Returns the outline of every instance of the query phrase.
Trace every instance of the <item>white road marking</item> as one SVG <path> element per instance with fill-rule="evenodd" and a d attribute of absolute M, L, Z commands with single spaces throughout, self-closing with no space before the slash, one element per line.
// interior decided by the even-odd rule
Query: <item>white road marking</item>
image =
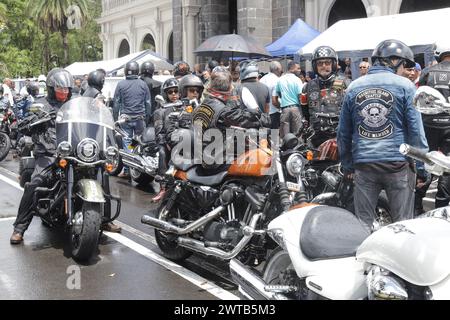
<path fill-rule="evenodd" d="M 220 299 L 225 300 L 240 300 L 237 296 L 228 291 L 223 289 L 211 282 L 189 270 L 163 257 L 143 246 L 120 234 L 104 232 L 105 235 L 126 246 L 150 260 L 164 267 L 206 291 Z M 148 241 L 154 243 L 153 237 L 148 236 L 144 237 L 145 234 L 140 231 L 120 222 L 118 224 L 126 230 L 135 234 Z M 22 191 L 23 190 L 18 183 L 0 174 L 0 180 L 1 180 Z M 0 221 L 6 221 L 15 219 L 15 217 L 1 218 Z M 16 175 L 16 174 L 5 169 L 0 171 L 9 171 L 9 174 Z"/>
<path fill-rule="evenodd" d="M 13 217 L 0 218 L 0 222 L 7 221 L 15 220 L 17 218 L 15 216 Z"/>

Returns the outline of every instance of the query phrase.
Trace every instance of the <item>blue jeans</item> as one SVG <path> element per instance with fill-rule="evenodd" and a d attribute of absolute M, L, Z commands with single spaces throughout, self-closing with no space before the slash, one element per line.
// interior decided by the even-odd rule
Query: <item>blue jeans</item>
<path fill-rule="evenodd" d="M 123 147 L 126 152 L 130 152 L 131 154 L 131 150 L 128 148 L 131 143 L 134 136 L 140 135 L 142 134 L 145 127 L 145 122 L 142 118 L 138 120 L 133 120 L 125 122 L 122 126 L 122 129 L 127 133 L 128 137 L 123 137 Z M 128 172 L 129 168 L 124 166 L 124 172 Z"/>
<path fill-rule="evenodd" d="M 356 169 L 354 177 L 355 184 L 354 199 L 356 216 L 371 230 L 375 217 L 375 210 L 378 200 L 379 195 L 384 188 L 388 198 L 391 215 L 393 222 L 409 219 L 413 219 L 414 206 L 415 174 L 407 164 L 401 171 L 393 173 L 386 173 L 374 172 L 368 168 Z"/>

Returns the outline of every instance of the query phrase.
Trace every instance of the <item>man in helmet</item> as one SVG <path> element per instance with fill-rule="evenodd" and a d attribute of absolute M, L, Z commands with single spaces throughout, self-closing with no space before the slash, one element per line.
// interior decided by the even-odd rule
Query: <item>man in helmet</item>
<path fill-rule="evenodd" d="M 100 94 L 101 95 L 104 83 L 105 82 L 106 72 L 104 69 L 98 69 L 89 73 L 87 81 L 88 81 L 88 87 L 84 93 L 83 94 L 84 98 L 85 97 L 97 98 Z"/>
<path fill-rule="evenodd" d="M 414 165 L 410 159 L 400 154 L 399 147 L 403 142 L 425 151 L 429 150 L 425 136 L 420 113 L 413 107 L 413 100 L 415 93 L 415 86 L 411 81 L 402 76 L 404 68 L 415 67 L 413 51 L 402 42 L 397 40 L 385 40 L 376 47 L 372 55 L 372 66 L 366 76 L 357 79 L 348 87 L 341 110 L 337 136 L 339 154 L 345 177 L 350 178 L 354 177 L 355 186 L 354 199 L 356 215 L 370 230 L 374 226 L 375 210 L 379 195 L 382 189 L 386 191 L 389 202 L 391 215 L 393 222 L 413 218 L 414 190 L 416 182 Z"/>
<path fill-rule="evenodd" d="M 142 64 L 140 68 L 140 78 L 145 82 L 149 89 L 151 96 L 151 114 L 153 115 L 157 107 L 155 100 L 156 95 L 160 94 L 161 86 L 162 83 L 154 79 L 153 78 L 154 71 L 155 69 L 154 65 L 151 61 L 147 61 L 143 63 Z"/>
<path fill-rule="evenodd" d="M 159 146 L 159 158 L 158 175 L 163 176 L 167 169 L 170 158 L 169 131 L 171 121 L 169 115 L 173 110 L 173 108 L 169 108 L 161 107 L 154 112 L 154 121 L 155 133 Z M 179 84 L 178 80 L 174 78 L 169 78 L 161 85 L 161 94 L 167 104 L 174 103 L 178 101 L 180 97 L 179 94 Z M 163 180 L 160 185 L 160 191 L 152 200 L 152 202 L 157 202 L 162 199 L 166 191 L 166 186 Z"/>
<path fill-rule="evenodd" d="M 350 80 L 344 76 L 338 75 L 338 57 L 334 49 L 328 46 L 320 46 L 314 50 L 312 60 L 313 70 L 318 76 L 310 81 L 303 87 L 301 99 L 302 109 L 305 117 L 315 132 L 310 142 L 316 147 L 329 139 L 335 138 L 335 133 L 323 129 L 320 119 L 316 117 L 316 113 L 329 113 L 339 115 L 341 105 L 346 89 L 350 83 Z"/>
<path fill-rule="evenodd" d="M 244 60 L 239 64 L 240 76 L 241 83 L 238 87 L 238 91 L 244 104 L 247 102 L 242 98 L 242 92 L 243 88 L 247 88 L 252 95 L 260 111 L 267 113 L 269 112 L 269 104 L 271 100 L 271 95 L 268 88 L 265 84 L 258 82 L 259 68 L 257 62 L 252 60 Z"/>
<path fill-rule="evenodd" d="M 204 87 L 202 82 L 199 77 L 192 74 L 190 74 L 183 77 L 179 80 L 179 84 L 178 86 L 181 99 L 187 99 L 190 101 L 195 101 L 196 106 L 200 103 L 200 99 L 202 95 Z"/>
<path fill-rule="evenodd" d="M 189 74 L 191 73 L 189 64 L 187 62 L 183 61 L 179 61 L 174 64 L 174 68 L 173 73 L 174 77 L 178 80 L 184 76 Z"/>
<path fill-rule="evenodd" d="M 20 244 L 23 240 L 23 235 L 29 226 L 32 220 L 34 211 L 32 207 L 34 190 L 38 187 L 47 187 L 51 185 L 53 180 L 52 165 L 54 162 L 54 155 L 56 151 L 56 136 L 55 121 L 51 120 L 33 129 L 30 133 L 34 146 L 34 153 L 36 166 L 32 176 L 32 181 L 25 185 L 24 191 L 18 211 L 17 217 L 14 223 L 14 230 L 10 240 L 10 244 Z M 69 72 L 61 68 L 54 68 L 47 74 L 47 97 L 37 98 L 34 103 L 43 103 L 45 111 L 56 113 L 63 104 L 71 98 L 71 91 L 73 87 L 73 77 Z"/>
<path fill-rule="evenodd" d="M 449 86 L 450 78 L 450 42 L 445 43 L 436 43 L 435 56 L 438 64 L 424 69 L 419 79 L 419 86 L 429 86 L 439 91 L 444 96 L 447 101 L 450 96 L 450 90 Z M 450 155 L 450 114 L 446 113 L 432 115 L 422 115 L 423 119 L 426 137 L 431 151 L 440 151 L 447 155 Z M 437 191 L 435 201 L 435 207 L 437 208 L 449 205 L 450 197 L 450 176 L 445 174 L 438 179 Z M 423 212 L 422 198 L 425 197 L 429 184 L 428 184 L 416 192 L 416 213 L 419 214 Z"/>
<path fill-rule="evenodd" d="M 124 138 L 124 150 L 129 151 L 128 147 L 131 142 L 132 136 L 139 135 L 144 131 L 146 120 L 148 121 L 151 116 L 151 98 L 149 88 L 143 81 L 139 79 L 139 63 L 132 61 L 127 63 L 124 70 L 126 79 L 119 82 L 115 90 L 113 112 L 114 119 L 121 117 L 128 119 L 122 126 L 123 130 L 128 134 L 128 137 Z M 118 175 L 119 177 L 130 178 L 128 167 L 124 167 L 123 172 Z"/>

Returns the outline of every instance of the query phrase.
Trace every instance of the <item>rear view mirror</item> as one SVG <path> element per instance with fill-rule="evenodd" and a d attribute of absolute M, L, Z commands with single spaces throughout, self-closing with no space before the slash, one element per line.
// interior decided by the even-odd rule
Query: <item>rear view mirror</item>
<path fill-rule="evenodd" d="M 165 102 L 164 98 L 160 95 L 156 95 L 155 100 L 156 102 L 162 105 L 166 103 Z"/>
<path fill-rule="evenodd" d="M 432 115 L 446 112 L 450 112 L 450 105 L 445 99 L 443 95 L 437 90 L 428 86 L 423 86 L 418 88 L 414 97 L 413 102 L 414 107 L 420 112 L 427 115 Z"/>

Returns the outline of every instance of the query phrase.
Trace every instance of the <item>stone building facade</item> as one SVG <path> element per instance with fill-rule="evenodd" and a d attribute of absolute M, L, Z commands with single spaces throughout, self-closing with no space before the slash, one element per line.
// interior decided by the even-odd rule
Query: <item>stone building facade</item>
<path fill-rule="evenodd" d="M 103 12 L 98 22 L 101 26 L 101 39 L 103 43 L 103 59 L 110 59 L 149 48 L 174 61 L 185 60 L 192 65 L 199 61 L 193 52 L 200 43 L 211 36 L 235 32 L 242 35 L 249 35 L 257 39 L 261 44 L 266 45 L 274 41 L 286 32 L 296 19 L 300 18 L 318 30 L 323 31 L 335 22 L 341 19 L 368 17 L 439 8 L 450 7 L 450 1 L 431 0 L 324 0 L 159 0 L 102 0 Z"/>

